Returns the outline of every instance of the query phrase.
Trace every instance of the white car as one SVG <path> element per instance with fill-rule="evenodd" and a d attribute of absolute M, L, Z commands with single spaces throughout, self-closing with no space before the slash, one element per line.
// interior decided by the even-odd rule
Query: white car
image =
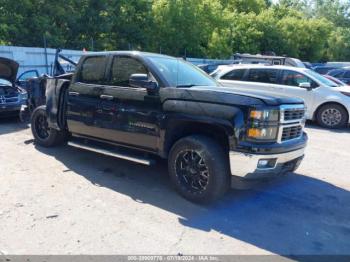
<path fill-rule="evenodd" d="M 283 66 L 253 65 L 237 65 L 233 66 L 221 66 L 215 71 L 211 75 L 224 86 L 241 91 L 245 91 L 261 93 L 271 95 L 279 95 L 291 97 L 297 97 L 303 99 L 307 107 L 306 117 L 310 120 L 316 120 L 321 126 L 331 128 L 338 128 L 346 126 L 349 122 L 350 102 L 350 86 L 339 86 L 330 80 L 309 69 L 293 67 Z"/>

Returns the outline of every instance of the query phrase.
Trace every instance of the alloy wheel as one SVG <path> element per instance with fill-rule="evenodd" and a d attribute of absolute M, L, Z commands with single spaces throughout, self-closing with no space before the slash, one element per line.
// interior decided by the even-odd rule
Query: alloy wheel
<path fill-rule="evenodd" d="M 331 127 L 336 126 L 340 124 L 342 120 L 342 115 L 341 113 L 338 109 L 334 108 L 329 108 L 325 110 L 324 110 L 321 115 L 322 122 L 326 125 Z"/>
<path fill-rule="evenodd" d="M 182 151 L 177 155 L 176 160 L 176 174 L 182 186 L 183 186 L 189 191 L 193 193 L 199 193 L 203 191 L 207 188 L 209 180 L 209 169 L 204 160 L 198 152 L 191 150 L 185 150 L 187 151 Z"/>

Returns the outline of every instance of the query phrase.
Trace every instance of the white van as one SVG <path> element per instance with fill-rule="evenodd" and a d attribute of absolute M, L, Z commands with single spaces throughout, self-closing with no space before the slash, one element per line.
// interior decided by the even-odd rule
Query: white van
<path fill-rule="evenodd" d="M 338 128 L 346 126 L 349 122 L 350 102 L 350 86 L 340 86 L 310 69 L 284 66 L 277 66 L 255 65 L 248 65 L 221 66 L 210 75 L 218 80 L 223 86 L 242 91 L 248 91 L 262 93 L 272 95 L 282 95 L 290 97 L 298 97 L 303 99 L 307 107 L 307 119 L 312 120 L 316 120 L 321 126 L 331 128 Z"/>

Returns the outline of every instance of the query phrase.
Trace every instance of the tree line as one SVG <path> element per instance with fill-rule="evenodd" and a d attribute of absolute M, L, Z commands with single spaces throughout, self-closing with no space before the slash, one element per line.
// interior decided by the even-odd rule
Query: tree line
<path fill-rule="evenodd" d="M 48 46 L 55 48 L 83 49 L 99 51 L 104 50 L 141 50 L 179 56 L 218 58 L 228 58 L 235 53 L 264 53 L 272 51 L 279 55 L 285 55 L 309 61 L 334 60 L 341 61 L 350 60 L 350 2 L 341 0 L 282 0 L 275 2 L 268 0 L 59 0 L 0 0 L 0 45 L 9 45 L 42 47 L 45 39 Z"/>

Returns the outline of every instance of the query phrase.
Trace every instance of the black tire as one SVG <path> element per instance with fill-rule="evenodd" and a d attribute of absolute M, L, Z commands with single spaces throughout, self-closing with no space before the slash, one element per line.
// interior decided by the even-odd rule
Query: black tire
<path fill-rule="evenodd" d="M 228 154 L 225 154 L 224 149 L 217 143 L 213 140 L 207 137 L 198 135 L 194 135 L 183 138 L 176 142 L 171 149 L 168 160 L 168 166 L 170 177 L 177 191 L 185 198 L 194 202 L 204 204 L 212 202 L 220 198 L 227 190 L 230 184 L 228 162 Z"/>
<path fill-rule="evenodd" d="M 46 147 L 51 147 L 63 144 L 66 140 L 66 132 L 62 131 L 60 131 L 48 127 L 46 108 L 45 106 L 40 106 L 34 110 L 31 120 L 31 128 L 34 138 L 35 143 L 41 146 Z"/>
<path fill-rule="evenodd" d="M 319 125 L 323 127 L 333 129 L 341 128 L 345 126 L 346 126 L 348 119 L 348 114 L 346 110 L 340 105 L 334 103 L 332 104 L 327 104 L 321 107 L 317 112 L 316 119 Z"/>

